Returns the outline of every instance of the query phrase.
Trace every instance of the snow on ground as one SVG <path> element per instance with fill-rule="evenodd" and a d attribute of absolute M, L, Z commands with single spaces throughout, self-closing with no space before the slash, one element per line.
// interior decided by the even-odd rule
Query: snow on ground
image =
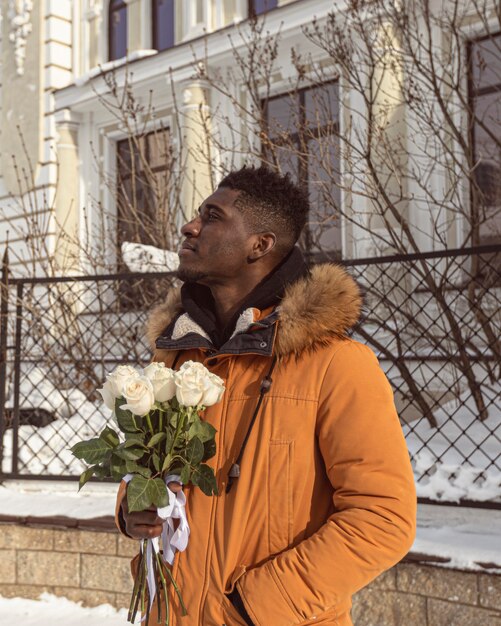
<path fill-rule="evenodd" d="M 486 571 L 486 565 L 491 564 L 489 571 L 495 571 L 501 573 L 501 511 L 497 510 L 437 505 L 418 505 L 416 538 L 412 547 L 411 552 L 450 559 L 445 563 L 433 563 L 442 566 L 469 570 Z"/>
<path fill-rule="evenodd" d="M 465 391 L 460 397 L 445 404 L 434 413 L 439 428 L 433 428 L 426 419 L 421 418 L 403 426 L 405 437 L 413 462 L 418 496 L 442 501 L 457 502 L 462 499 L 481 501 L 501 500 L 501 472 L 499 468 L 499 457 L 501 450 L 501 384 L 490 386 L 484 385 L 482 389 L 485 403 L 489 408 L 489 417 L 483 422 L 478 419 L 474 400 L 469 391 Z M 497 459 L 497 466 L 491 463 Z M 465 457 L 469 460 L 465 464 Z"/>
<path fill-rule="evenodd" d="M 54 476 L 71 474 L 78 476 L 87 466 L 73 456 L 69 449 L 76 442 L 96 436 L 111 420 L 110 411 L 87 400 L 85 394 L 78 389 L 60 390 L 53 385 L 42 368 L 33 368 L 22 381 L 19 395 L 22 399 L 21 409 L 41 408 L 56 416 L 56 420 L 42 427 L 23 425 L 19 427 L 18 465 L 20 473 L 39 475 L 49 474 Z M 2 465 L 3 471 L 8 474 L 11 470 L 13 439 L 13 429 L 8 429 L 4 435 L 4 453 Z"/>
<path fill-rule="evenodd" d="M 57 516 L 64 516 L 76 519 L 91 519 L 104 516 L 114 515 L 114 510 L 117 488 L 117 484 L 95 483 L 89 483 L 78 493 L 76 482 L 65 483 L 54 481 L 5 481 L 0 487 L 0 513 L 3 514 L 23 517 L 28 516 L 40 517 Z"/>
<path fill-rule="evenodd" d="M 127 612 L 124 608 L 118 611 L 109 605 L 103 605 L 93 608 L 85 608 L 64 598 L 59 597 L 46 593 L 42 593 L 39 600 L 31 600 L 23 598 L 4 598 L 0 596 L 0 620 L 3 625 L 21 623 L 25 626 L 104 626 L 127 626 Z M 138 617 L 135 623 L 139 623 Z"/>

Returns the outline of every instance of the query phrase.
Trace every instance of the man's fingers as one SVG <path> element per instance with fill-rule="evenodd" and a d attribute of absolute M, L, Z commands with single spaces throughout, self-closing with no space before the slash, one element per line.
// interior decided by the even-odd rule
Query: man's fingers
<path fill-rule="evenodd" d="M 130 526 L 126 524 L 126 530 L 128 535 L 136 539 L 151 539 L 160 536 L 162 532 L 162 525 L 158 525 L 152 526 L 150 525 L 132 524 Z"/>
<path fill-rule="evenodd" d="M 126 531 L 129 536 L 139 539 L 156 537 L 161 534 L 164 520 L 157 515 L 157 507 L 153 506 L 146 510 L 138 512 L 129 512 L 127 500 L 125 496 L 121 503 L 122 512 L 125 523 Z M 173 481 L 168 483 L 168 487 L 172 492 L 177 493 L 182 490 L 182 485 L 177 482 Z"/>

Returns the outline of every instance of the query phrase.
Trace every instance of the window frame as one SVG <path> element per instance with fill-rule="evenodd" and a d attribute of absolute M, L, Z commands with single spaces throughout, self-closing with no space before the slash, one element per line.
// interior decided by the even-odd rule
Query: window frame
<path fill-rule="evenodd" d="M 275 145 L 280 146 L 280 138 L 275 138 L 269 130 L 269 119 L 268 115 L 269 105 L 271 101 L 298 95 L 297 105 L 299 114 L 299 129 L 304 129 L 306 125 L 306 119 L 307 113 L 305 103 L 305 95 L 308 91 L 336 84 L 338 91 L 338 116 L 336 122 L 314 127 L 310 131 L 305 143 L 302 137 L 305 131 L 298 130 L 288 135 L 287 141 L 299 147 L 303 145 L 308 146 L 309 141 L 328 135 L 341 134 L 341 77 L 337 76 L 326 80 L 320 84 L 314 84 L 299 88 L 295 91 L 285 91 L 271 94 L 261 100 L 262 114 L 268 131 L 268 135 Z M 339 217 L 340 249 L 321 252 L 311 252 L 312 239 L 308 221 L 300 238 L 303 242 L 304 252 L 307 258 L 315 259 L 317 255 L 322 254 L 334 260 L 342 260 L 344 252 L 343 221 L 341 213 Z M 307 161 L 300 159 L 298 163 L 298 183 L 304 185 L 308 188 L 309 178 L 309 167 Z M 266 162 L 265 148 L 261 146 L 262 162 Z M 341 179 L 343 173 L 341 159 L 339 159 L 339 175 Z M 340 193 L 340 204 L 342 201 L 342 193 Z"/>
<path fill-rule="evenodd" d="M 280 0 L 276 0 L 276 5 L 270 8 L 266 8 L 259 12 L 255 12 L 255 0 L 247 0 L 247 6 L 248 16 L 252 18 L 267 14 L 267 13 L 276 9 L 280 7 Z"/>
<path fill-rule="evenodd" d="M 499 38 L 501 47 L 501 30 L 494 33 L 485 33 L 475 37 L 470 37 L 466 42 L 467 81 L 468 125 L 468 131 L 472 157 L 474 163 L 480 162 L 482 159 L 478 154 L 476 142 L 475 129 L 478 118 L 477 117 L 475 107 L 475 100 L 479 97 L 492 94 L 499 93 L 501 103 L 501 76 L 497 83 L 476 89 L 474 85 L 473 68 L 473 49 L 475 45 L 495 38 Z M 473 190 L 470 188 L 469 200 L 471 212 L 475 211 Z M 479 231 L 478 236 L 478 241 L 473 241 L 472 245 L 486 245 L 493 242 L 483 241 Z M 500 170 L 501 168 L 501 148 L 500 150 Z M 498 238 L 501 243 L 501 233 Z M 501 71 L 501 62 L 500 64 L 500 73 Z M 499 209 L 501 212 L 501 203 Z"/>
<path fill-rule="evenodd" d="M 128 44 L 128 4 L 126 0 L 109 0 L 107 14 L 108 23 L 107 34 L 107 61 L 115 61 L 127 56 Z M 125 9 L 125 33 L 126 45 L 125 54 L 120 56 L 112 56 L 112 41 L 113 19 L 114 14 L 124 9 Z M 117 6 L 114 6 L 115 2 Z"/>
<path fill-rule="evenodd" d="M 172 44 L 164 48 L 160 48 L 158 45 L 158 37 L 160 30 L 158 22 L 156 19 L 158 4 L 159 0 L 150 0 L 150 12 L 151 30 L 151 48 L 160 52 L 171 49 L 176 46 L 176 0 L 169 0 L 172 4 L 172 25 L 173 31 Z"/>

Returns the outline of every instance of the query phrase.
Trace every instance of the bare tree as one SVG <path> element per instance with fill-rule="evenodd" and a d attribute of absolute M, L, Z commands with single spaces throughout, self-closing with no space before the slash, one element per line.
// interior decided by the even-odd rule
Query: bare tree
<path fill-rule="evenodd" d="M 225 129 L 212 138 L 221 156 L 222 171 L 242 162 L 262 162 L 291 173 L 309 188 L 313 208 L 302 244 L 311 261 L 339 258 L 342 222 L 346 249 L 364 256 L 417 255 L 411 260 L 354 267 L 366 292 L 367 316 L 358 333 L 396 366 L 403 381 L 403 416 L 425 415 L 433 425 L 435 407 L 461 393 L 465 380 L 482 421 L 489 415 L 481 386 L 499 380 L 501 353 L 498 301 L 491 296 L 500 276 L 499 252 L 431 257 L 425 254 L 437 250 L 501 242 L 500 162 L 501 104 L 498 97 L 483 101 L 478 96 L 486 83 L 501 84 L 501 46 L 499 6 L 487 0 L 436 2 L 426 0 L 391 2 L 384 0 L 351 0 L 344 11 L 334 10 L 325 18 L 304 27 L 302 43 L 288 52 L 293 71 L 283 67 L 286 53 L 280 32 L 268 33 L 264 19 L 253 19 L 231 38 L 233 57 L 229 66 L 212 70 L 209 57 L 196 60 L 211 88 L 231 103 L 233 123 L 216 107 L 212 110 L 213 126 Z M 446 364 L 440 369 L 429 369 L 433 359 Z M 430 376 L 440 391 L 430 391 Z M 471 30 L 474 23 L 482 38 Z M 412 359 L 422 359 L 418 368 Z"/>

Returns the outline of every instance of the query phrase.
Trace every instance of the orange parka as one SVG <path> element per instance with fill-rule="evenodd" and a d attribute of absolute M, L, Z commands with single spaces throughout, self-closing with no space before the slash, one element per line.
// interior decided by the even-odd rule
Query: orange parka
<path fill-rule="evenodd" d="M 204 416 L 217 430 L 217 455 L 210 461 L 215 469 L 220 495 L 208 498 L 198 489 L 187 487 L 187 513 L 192 532 L 187 550 L 177 554 L 173 571 L 190 614 L 182 618 L 175 594 L 171 596 L 171 626 L 242 626 L 246 624 L 227 597 L 236 586 L 254 626 L 285 626 L 315 624 L 349 626 L 351 595 L 401 559 L 411 547 L 415 531 L 416 501 L 412 470 L 389 384 L 372 350 L 345 335 L 360 315 L 360 294 L 355 282 L 341 267 L 328 264 L 314 267 L 309 275 L 288 286 L 278 309 L 246 311 L 239 318 L 230 348 L 212 349 L 204 330 L 183 312 L 178 289 L 151 313 L 148 337 L 157 347 L 154 357 L 170 366 L 178 353 L 178 365 L 189 359 L 202 362 L 225 381 L 226 389 L 222 402 L 207 409 Z M 229 493 L 225 492 L 229 471 L 239 451 L 273 356 L 277 357 L 271 384 L 249 435 L 241 463 L 241 473 Z M 117 525 L 122 525 L 118 509 L 125 490 L 122 483 L 117 500 Z M 149 625 L 156 624 L 156 610 L 152 610 Z M 170 323 L 171 336 L 160 337 Z"/>

